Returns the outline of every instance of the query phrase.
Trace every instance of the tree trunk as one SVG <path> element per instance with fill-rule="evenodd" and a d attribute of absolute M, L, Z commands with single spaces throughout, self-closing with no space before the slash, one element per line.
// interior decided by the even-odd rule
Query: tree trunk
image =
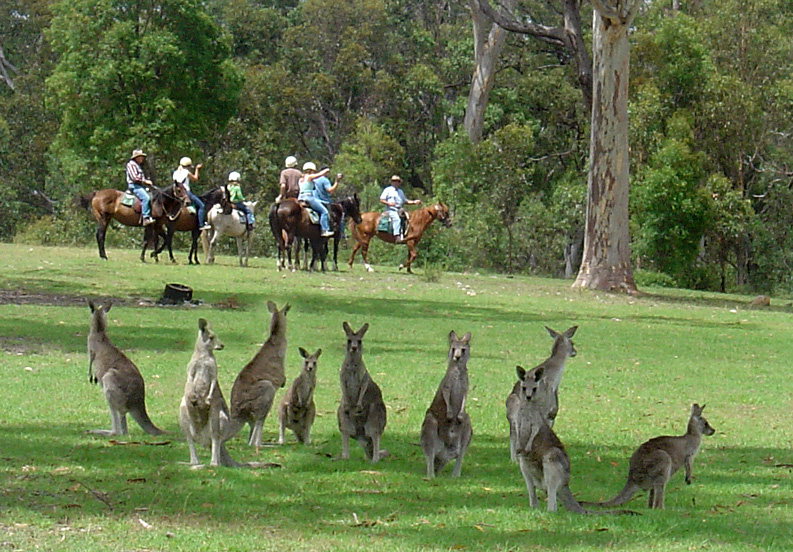
<path fill-rule="evenodd" d="M 475 65 L 463 124 L 471 142 L 475 144 L 480 142 L 483 134 L 484 117 L 490 93 L 494 84 L 497 63 L 507 35 L 507 31 L 493 22 L 491 18 L 484 14 L 480 7 L 478 0 L 469 0 L 472 17 L 474 42 L 474 57 Z M 510 9 L 514 6 L 515 0 L 506 0 L 505 5 Z"/>
<path fill-rule="evenodd" d="M 593 69 L 594 83 L 590 146 L 590 160 L 584 250 L 580 270 L 573 287 L 634 293 L 636 288 L 630 265 L 630 240 L 628 222 L 629 168 L 628 125 L 629 29 L 640 0 L 592 0 L 595 7 L 593 18 Z"/>

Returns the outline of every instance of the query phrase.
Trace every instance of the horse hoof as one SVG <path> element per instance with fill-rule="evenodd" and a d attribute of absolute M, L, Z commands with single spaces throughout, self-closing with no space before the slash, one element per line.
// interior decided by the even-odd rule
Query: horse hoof
<path fill-rule="evenodd" d="M 400 269 L 400 271 L 404 268 L 406 267 L 402 264 L 400 264 L 398 268 L 399 271 Z"/>

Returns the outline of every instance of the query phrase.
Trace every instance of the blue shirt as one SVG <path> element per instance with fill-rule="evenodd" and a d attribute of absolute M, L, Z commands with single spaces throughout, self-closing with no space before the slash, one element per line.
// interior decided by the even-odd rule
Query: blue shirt
<path fill-rule="evenodd" d="M 332 199 L 328 190 L 333 186 L 330 181 L 326 176 L 322 176 L 313 180 L 314 186 L 314 197 L 323 203 L 332 203 Z"/>
<path fill-rule="evenodd" d="M 393 206 L 387 204 L 386 209 L 387 210 L 397 211 L 407 200 L 403 191 L 391 185 L 390 185 L 384 189 L 379 199 L 396 204 Z"/>

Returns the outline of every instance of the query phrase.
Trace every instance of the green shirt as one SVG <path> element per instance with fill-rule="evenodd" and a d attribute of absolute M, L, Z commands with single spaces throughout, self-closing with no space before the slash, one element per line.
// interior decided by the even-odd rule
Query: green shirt
<path fill-rule="evenodd" d="M 227 187 L 229 194 L 230 201 L 234 203 L 238 203 L 244 201 L 244 198 L 242 192 L 240 183 L 230 183 Z"/>

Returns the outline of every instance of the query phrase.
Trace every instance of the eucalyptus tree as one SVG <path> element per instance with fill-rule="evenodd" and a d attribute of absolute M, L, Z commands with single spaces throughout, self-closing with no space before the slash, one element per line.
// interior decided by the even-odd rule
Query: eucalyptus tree
<path fill-rule="evenodd" d="M 52 6 L 54 15 L 48 35 L 53 48 L 58 55 L 58 62 L 46 84 L 59 118 L 59 127 L 52 151 L 62 162 L 61 170 L 66 180 L 86 186 L 107 186 L 123 180 L 118 167 L 134 148 L 141 147 L 152 153 L 150 160 L 161 156 L 164 170 L 170 167 L 181 154 L 198 155 L 201 144 L 213 141 L 235 109 L 240 79 L 229 58 L 229 44 L 199 0 L 62 0 Z"/>

